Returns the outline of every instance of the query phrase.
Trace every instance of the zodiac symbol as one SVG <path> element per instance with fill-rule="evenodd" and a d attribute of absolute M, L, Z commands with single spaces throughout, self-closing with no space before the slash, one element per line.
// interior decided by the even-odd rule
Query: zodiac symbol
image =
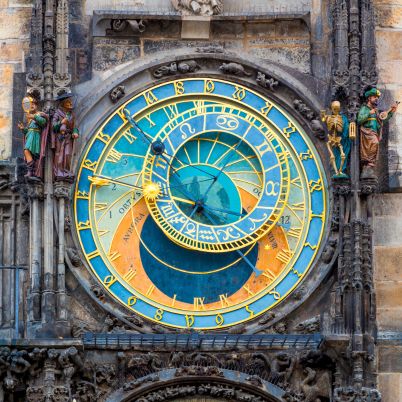
<path fill-rule="evenodd" d="M 312 159 L 313 157 L 311 150 L 308 150 L 308 151 L 304 153 L 300 153 L 299 156 L 302 160 Z"/>
<path fill-rule="evenodd" d="M 171 219 L 167 219 L 167 223 L 168 222 L 172 224 L 176 224 L 180 223 L 184 224 L 186 222 L 186 218 L 183 216 L 177 217 L 177 216 Z"/>
<path fill-rule="evenodd" d="M 255 230 L 256 226 L 256 223 L 264 221 L 267 219 L 267 213 L 264 213 L 262 218 L 260 219 L 249 218 L 249 219 L 252 223 L 252 225 L 249 230 Z"/>
<path fill-rule="evenodd" d="M 97 161 L 95 161 L 93 162 L 88 159 L 87 158 L 84 162 L 84 167 L 88 169 L 93 170 L 95 169 L 97 165 Z"/>
<path fill-rule="evenodd" d="M 239 123 L 237 119 L 231 116 L 219 115 L 216 120 L 217 125 L 221 128 L 231 130 L 235 130 L 239 125 Z"/>
<path fill-rule="evenodd" d="M 271 181 L 268 181 L 266 184 L 266 194 L 269 196 L 273 195 L 274 196 L 278 195 L 278 190 L 276 190 L 276 186 L 280 187 L 279 186 L 279 183 Z"/>
<path fill-rule="evenodd" d="M 192 237 L 195 237 L 196 227 L 194 223 L 190 222 L 187 225 L 185 232 L 188 235 Z"/>
<path fill-rule="evenodd" d="M 322 188 L 321 179 L 315 180 L 317 181 L 312 180 L 309 182 L 310 192 L 312 193 L 314 191 L 318 191 L 322 190 Z"/>
<path fill-rule="evenodd" d="M 214 236 L 202 235 L 199 236 L 199 237 L 204 240 L 212 240 L 210 241 L 214 240 Z"/>
<path fill-rule="evenodd" d="M 188 135 L 190 135 L 195 133 L 195 128 L 192 128 L 190 124 L 188 123 L 183 123 L 180 127 L 180 131 L 182 134 L 181 138 L 184 139 L 188 138 Z M 186 132 L 185 134 L 184 128 L 187 127 L 189 132 L 188 134 Z"/>
<path fill-rule="evenodd" d="M 237 232 L 235 236 L 232 232 L 233 232 L 233 228 L 231 227 L 230 227 L 225 230 L 224 229 L 218 230 L 216 231 L 218 235 L 222 234 L 223 232 L 223 241 L 225 241 L 231 239 L 236 239 L 240 237 L 240 234 L 238 233 Z"/>

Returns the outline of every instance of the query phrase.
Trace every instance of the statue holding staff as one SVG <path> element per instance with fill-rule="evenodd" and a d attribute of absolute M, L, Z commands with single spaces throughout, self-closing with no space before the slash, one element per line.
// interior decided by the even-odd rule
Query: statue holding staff
<path fill-rule="evenodd" d="M 376 166 L 379 154 L 379 146 L 382 136 L 383 124 L 390 119 L 397 110 L 399 102 L 395 102 L 388 111 L 379 113 L 378 108 L 378 102 L 381 95 L 380 91 L 376 88 L 372 88 L 365 92 L 366 103 L 362 105 L 358 113 L 357 122 L 360 126 L 360 157 L 362 168 L 361 178 L 375 178 L 376 176 L 374 170 Z"/>

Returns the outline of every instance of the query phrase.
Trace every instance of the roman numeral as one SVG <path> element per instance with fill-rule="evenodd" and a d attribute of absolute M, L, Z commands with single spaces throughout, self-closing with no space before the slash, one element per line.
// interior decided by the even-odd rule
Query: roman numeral
<path fill-rule="evenodd" d="M 302 228 L 292 228 L 286 233 L 290 236 L 297 238 L 301 235 L 302 231 Z"/>
<path fill-rule="evenodd" d="M 131 281 L 137 274 L 137 271 L 134 269 L 129 269 L 129 271 L 127 271 L 123 277 L 123 279 L 127 281 Z"/>
<path fill-rule="evenodd" d="M 269 269 L 267 269 L 263 271 L 262 275 L 268 279 L 270 283 L 274 281 L 276 277 L 275 274 Z"/>
<path fill-rule="evenodd" d="M 205 299 L 205 297 L 195 297 L 194 300 L 194 309 L 197 310 L 206 310 L 204 303 Z"/>
<path fill-rule="evenodd" d="M 117 252 L 111 252 L 111 250 L 108 254 L 108 258 L 109 256 L 110 261 L 114 261 L 122 256 Z"/>
<path fill-rule="evenodd" d="M 153 292 L 155 289 L 155 285 L 151 284 L 153 285 L 150 285 L 146 293 L 146 296 L 150 296 Z"/>
<path fill-rule="evenodd" d="M 114 163 L 119 162 L 122 156 L 122 153 L 118 152 L 115 148 L 111 149 L 107 157 L 107 161 Z"/>
<path fill-rule="evenodd" d="M 127 129 L 124 133 L 123 135 L 127 141 L 131 144 L 138 138 L 133 134 L 131 133 L 131 129 Z"/>
<path fill-rule="evenodd" d="M 228 299 L 227 294 L 223 294 L 219 295 L 219 296 L 221 304 L 222 307 L 226 307 L 230 306 L 230 304 Z"/>
<path fill-rule="evenodd" d="M 282 251 L 281 251 L 277 254 L 276 259 L 277 259 L 282 262 L 286 264 L 289 262 L 293 255 L 293 254 L 290 250 L 282 249 Z"/>

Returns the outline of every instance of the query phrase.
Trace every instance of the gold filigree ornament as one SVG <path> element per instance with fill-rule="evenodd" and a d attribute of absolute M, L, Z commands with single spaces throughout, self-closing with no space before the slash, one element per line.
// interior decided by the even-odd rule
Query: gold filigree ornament
<path fill-rule="evenodd" d="M 158 183 L 152 182 L 148 182 L 143 185 L 143 195 L 146 199 L 148 201 L 155 201 L 161 194 L 161 189 Z"/>

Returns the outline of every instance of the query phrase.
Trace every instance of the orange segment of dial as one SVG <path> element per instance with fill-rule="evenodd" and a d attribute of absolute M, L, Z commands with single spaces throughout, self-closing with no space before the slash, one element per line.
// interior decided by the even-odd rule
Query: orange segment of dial
<path fill-rule="evenodd" d="M 144 223 L 149 214 L 145 201 L 141 199 L 124 217 L 118 226 L 111 244 L 110 253 L 120 256 L 111 262 L 118 274 L 127 284 L 146 297 L 162 305 L 188 311 L 200 311 L 217 310 L 241 303 L 265 289 L 281 272 L 284 266 L 283 262 L 276 258 L 279 252 L 288 247 L 286 236 L 282 228 L 277 226 L 266 236 L 259 241 L 259 254 L 256 267 L 264 273 L 257 278 L 253 274 L 241 289 L 217 302 L 206 304 L 201 309 L 192 304 L 181 302 L 170 297 L 159 290 L 148 277 L 142 265 L 140 257 L 140 248 L 141 242 L 139 237 Z M 255 201 L 255 197 L 250 196 L 249 201 Z"/>

